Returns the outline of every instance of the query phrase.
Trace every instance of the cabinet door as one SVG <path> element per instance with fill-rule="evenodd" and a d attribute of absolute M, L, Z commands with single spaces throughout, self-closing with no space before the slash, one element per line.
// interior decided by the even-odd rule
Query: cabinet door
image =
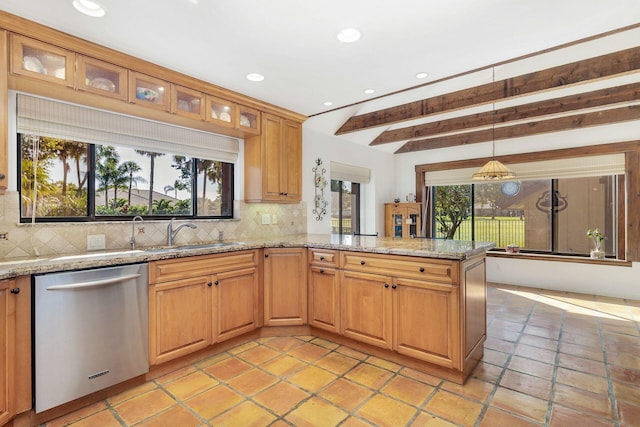
<path fill-rule="evenodd" d="M 258 315 L 258 273 L 256 268 L 245 269 L 216 274 L 214 278 L 213 313 L 213 342 L 219 342 L 251 331 L 256 328 Z"/>
<path fill-rule="evenodd" d="M 279 201 L 281 198 L 281 185 L 280 172 L 282 168 L 282 160 L 280 138 L 280 118 L 271 115 L 265 114 L 262 121 L 263 128 L 261 137 L 262 151 L 262 198 L 268 201 Z"/>
<path fill-rule="evenodd" d="M 420 208 L 419 204 L 408 204 L 405 208 L 405 221 L 404 238 L 410 238 L 413 236 L 417 236 L 420 232 L 421 223 L 420 212 Z"/>
<path fill-rule="evenodd" d="M 307 323 L 307 288 L 306 265 L 306 248 L 271 248 L 264 251 L 264 310 L 266 326 L 303 325 Z"/>
<path fill-rule="evenodd" d="M 341 278 L 341 300 L 342 306 L 341 325 L 342 334 L 350 338 L 387 349 L 392 349 L 392 291 L 391 287 L 392 279 L 386 276 L 348 271 L 343 271 Z"/>
<path fill-rule="evenodd" d="M 0 425 L 7 423 L 13 416 L 13 410 L 14 362 L 15 300 L 14 295 L 10 294 L 10 289 L 14 288 L 14 280 L 4 280 L 0 282 L 0 341 L 3 345 L 0 348 Z"/>
<path fill-rule="evenodd" d="M 210 275 L 156 284 L 149 287 L 149 345 L 150 363 L 154 365 L 168 361 L 206 347 L 211 343 L 211 292 L 210 288 L 212 284 Z"/>
<path fill-rule="evenodd" d="M 282 157 L 281 170 L 281 195 L 284 201 L 291 202 L 299 202 L 301 199 L 301 176 L 302 148 L 301 127 L 300 123 L 295 122 L 288 120 L 283 120 L 282 125 L 281 145 L 280 149 Z"/>
<path fill-rule="evenodd" d="M 127 70 L 123 68 L 98 60 L 80 55 L 77 56 L 78 67 L 76 87 L 80 90 L 118 99 L 122 100 L 126 100 L 128 95 L 127 84 Z"/>
<path fill-rule="evenodd" d="M 452 369 L 460 369 L 460 352 L 458 298 L 459 290 L 458 286 L 395 278 L 392 286 L 393 292 L 393 348 L 399 353 Z"/>
<path fill-rule="evenodd" d="M 13 73 L 72 87 L 74 86 L 75 55 L 73 52 L 45 43 L 15 34 L 11 35 L 11 69 Z"/>
<path fill-rule="evenodd" d="M 331 268 L 317 267 L 311 267 L 309 270 L 309 299 L 308 303 L 309 317 L 309 322 L 312 326 L 332 332 L 336 333 L 340 333 L 339 317 L 340 313 L 339 276 L 337 270 Z"/>

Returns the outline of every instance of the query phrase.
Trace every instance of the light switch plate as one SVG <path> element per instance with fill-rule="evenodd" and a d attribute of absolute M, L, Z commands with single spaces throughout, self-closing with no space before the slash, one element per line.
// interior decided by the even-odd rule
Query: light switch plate
<path fill-rule="evenodd" d="M 99 235 L 88 235 L 87 238 L 87 249 L 88 251 L 97 250 L 101 250 L 105 249 L 105 237 L 104 233 Z"/>
<path fill-rule="evenodd" d="M 268 225 L 270 224 L 271 216 L 268 214 L 262 214 L 262 225 Z"/>

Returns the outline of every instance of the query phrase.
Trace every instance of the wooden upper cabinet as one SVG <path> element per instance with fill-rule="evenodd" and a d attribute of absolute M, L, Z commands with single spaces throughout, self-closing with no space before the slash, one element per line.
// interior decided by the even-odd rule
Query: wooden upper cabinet
<path fill-rule="evenodd" d="M 20 35 L 11 34 L 11 69 L 12 73 L 36 78 L 74 88 L 75 53 L 43 42 L 31 39 Z"/>
<path fill-rule="evenodd" d="M 237 121 L 238 128 L 246 133 L 259 134 L 261 129 L 261 114 L 258 110 L 240 105 L 237 109 L 238 118 Z"/>
<path fill-rule="evenodd" d="M 205 120 L 205 96 L 203 93 L 181 86 L 171 84 L 171 112 L 175 114 L 198 120 Z"/>
<path fill-rule="evenodd" d="M 167 111 L 170 111 L 170 84 L 163 80 L 136 72 L 129 71 L 129 102 Z"/>
<path fill-rule="evenodd" d="M 262 201 L 288 203 L 297 203 L 301 200 L 302 174 L 302 135 L 300 123 L 273 115 L 264 113 L 262 117 L 262 130 L 260 135 L 246 140 L 245 147 L 245 201 L 250 202 Z"/>
<path fill-rule="evenodd" d="M 206 96 L 206 115 L 205 120 L 226 127 L 235 128 L 238 117 L 237 116 L 237 105 L 229 101 L 209 95 Z"/>
<path fill-rule="evenodd" d="M 126 101 L 128 96 L 127 85 L 127 69 L 82 55 L 78 55 L 77 60 L 78 66 L 76 88 L 79 90 L 114 98 Z"/>

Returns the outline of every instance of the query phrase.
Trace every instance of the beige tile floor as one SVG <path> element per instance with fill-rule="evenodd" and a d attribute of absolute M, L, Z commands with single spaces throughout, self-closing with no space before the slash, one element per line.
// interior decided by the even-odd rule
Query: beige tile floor
<path fill-rule="evenodd" d="M 464 387 L 312 336 L 263 338 L 250 342 L 50 422 L 46 426 L 270 426 L 509 426 L 640 426 L 640 302 L 505 286 L 491 285 L 488 290 L 488 337 L 485 347 L 485 356 Z"/>

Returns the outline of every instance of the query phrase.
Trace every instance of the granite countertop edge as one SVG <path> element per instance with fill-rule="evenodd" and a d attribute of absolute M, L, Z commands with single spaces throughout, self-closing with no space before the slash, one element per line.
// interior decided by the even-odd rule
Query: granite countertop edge
<path fill-rule="evenodd" d="M 143 248 L 132 250 L 110 250 L 73 254 L 51 255 L 10 259 L 0 262 L 0 279 L 7 279 L 19 276 L 113 266 L 203 255 L 267 248 L 301 247 L 420 257 L 444 259 L 463 260 L 483 254 L 488 250 L 494 247 L 495 243 L 431 239 L 398 239 L 314 234 L 292 235 L 255 241 L 227 242 L 221 247 L 206 247 L 207 243 L 203 242 L 204 247 L 194 247 L 197 243 L 189 243 L 182 246 Z"/>

